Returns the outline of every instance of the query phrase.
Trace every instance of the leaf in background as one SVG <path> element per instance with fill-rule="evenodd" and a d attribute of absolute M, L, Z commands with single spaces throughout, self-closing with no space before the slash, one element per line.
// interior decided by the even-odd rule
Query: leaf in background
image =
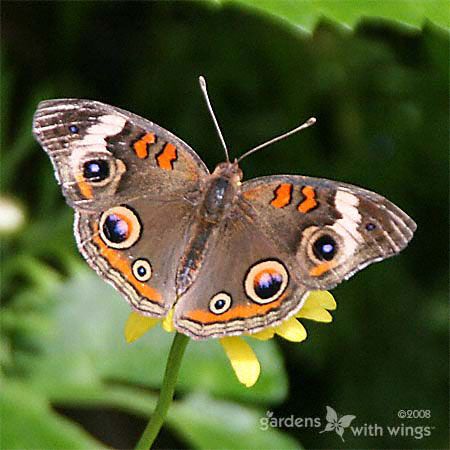
<path fill-rule="evenodd" d="M 2 187 L 5 191 L 9 190 L 13 190 L 13 186 L 16 181 L 21 179 L 21 174 L 17 176 L 17 169 L 23 161 L 33 150 L 34 139 L 31 130 L 32 118 L 37 105 L 40 99 L 45 98 L 51 98 L 52 89 L 47 87 L 43 87 L 35 90 L 34 95 L 27 98 L 27 102 L 20 115 L 16 118 L 17 112 L 11 108 L 7 111 L 3 111 L 3 115 L 2 119 L 9 123 L 14 120 L 16 133 L 12 138 L 12 142 L 2 143 L 7 150 L 2 159 L 1 171 Z M 9 116 L 13 116 L 12 120 Z"/>
<path fill-rule="evenodd" d="M 193 395 L 180 402 L 173 405 L 169 414 L 169 424 L 195 448 L 225 449 L 301 449 L 301 447 L 294 439 L 275 428 L 262 429 L 260 419 L 266 417 L 263 412 L 223 401 L 215 400 L 205 395 Z"/>
<path fill-rule="evenodd" d="M 261 10 L 278 17 L 307 32 L 312 32 L 320 20 L 325 18 L 347 27 L 354 28 L 363 18 L 372 17 L 390 20 L 409 27 L 422 28 L 427 19 L 442 27 L 450 27 L 448 1 L 438 0 L 399 0 L 381 1 L 359 0 L 273 0 L 232 0 L 232 3 L 238 3 Z M 230 0 L 222 0 L 221 3 L 230 3 Z"/>
<path fill-rule="evenodd" d="M 157 388 L 160 384 L 173 334 L 166 333 L 158 326 L 133 344 L 126 344 L 123 334 L 123 328 L 130 309 L 121 297 L 93 273 L 85 271 L 61 285 L 48 302 L 53 305 L 48 312 L 52 323 L 51 332 L 28 337 L 39 348 L 39 352 L 17 354 L 17 361 L 29 374 L 42 391 L 50 395 L 56 389 L 61 392 L 61 385 L 94 387 L 109 379 Z M 253 389 L 244 389 L 236 379 L 218 342 L 212 340 L 204 342 L 191 342 L 183 361 L 178 387 L 180 391 L 200 390 L 214 394 L 264 403 L 282 400 L 287 392 L 286 376 L 281 357 L 274 342 L 252 342 L 264 368 L 260 379 Z"/>
<path fill-rule="evenodd" d="M 47 401 L 24 384 L 10 383 L 3 379 L 0 401 L 1 436 L 2 448 L 15 449 L 27 449 L 31 448 L 38 449 L 97 449 L 104 448 L 101 444 L 90 436 L 76 424 L 58 415 L 52 411 Z"/>

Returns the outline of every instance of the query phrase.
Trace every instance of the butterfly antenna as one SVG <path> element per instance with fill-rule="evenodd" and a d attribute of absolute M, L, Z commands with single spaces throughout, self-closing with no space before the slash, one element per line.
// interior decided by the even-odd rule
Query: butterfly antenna
<path fill-rule="evenodd" d="M 208 95 L 206 81 L 204 77 L 200 75 L 199 80 L 200 86 L 202 91 L 205 98 L 206 103 L 211 116 L 220 139 L 222 145 L 224 149 L 226 157 L 226 161 L 229 162 L 229 153 L 225 142 L 222 133 L 215 115 Z"/>
<path fill-rule="evenodd" d="M 312 117 L 307 120 L 307 121 L 303 123 L 299 126 L 281 135 L 274 138 L 255 147 L 245 153 L 239 157 L 237 161 L 238 163 L 248 156 L 272 144 L 288 137 L 298 132 L 315 124 L 316 122 L 316 118 Z"/>

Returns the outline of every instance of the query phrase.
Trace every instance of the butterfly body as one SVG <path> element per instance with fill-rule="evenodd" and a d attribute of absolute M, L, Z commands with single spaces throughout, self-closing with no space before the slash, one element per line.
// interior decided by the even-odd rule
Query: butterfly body
<path fill-rule="evenodd" d="M 196 219 L 190 231 L 190 236 L 179 265 L 176 278 L 176 293 L 178 297 L 186 292 L 195 280 L 207 251 L 209 247 L 209 241 L 215 239 L 222 223 L 229 219 L 229 214 L 235 203 L 238 195 L 238 183 L 241 181 L 232 169 L 232 164 L 221 167 L 219 166 L 213 174 L 207 177 L 204 183 L 201 200 L 197 206 Z"/>
<path fill-rule="evenodd" d="M 300 310 L 309 290 L 332 288 L 367 265 L 394 255 L 403 249 L 412 237 L 416 225 L 404 212 L 380 195 L 351 185 L 296 175 L 277 175 L 245 181 L 237 161 L 220 163 L 211 174 L 198 155 L 185 143 L 163 128 L 129 112 L 90 100 L 63 99 L 41 102 L 35 115 L 33 133 L 50 156 L 67 202 L 75 209 L 75 234 L 79 250 L 93 269 L 118 290 L 137 312 L 154 317 L 165 317 L 172 308 L 175 329 L 197 339 L 252 333 L 280 323 Z"/>

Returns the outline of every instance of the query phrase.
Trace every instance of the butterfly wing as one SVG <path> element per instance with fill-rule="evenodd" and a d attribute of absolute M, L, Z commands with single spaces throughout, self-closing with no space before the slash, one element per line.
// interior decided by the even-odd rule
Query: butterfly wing
<path fill-rule="evenodd" d="M 92 268 L 124 295 L 132 307 L 145 314 L 159 317 L 165 315 L 175 300 L 175 291 L 173 271 L 184 243 L 187 225 L 192 215 L 201 182 L 209 173 L 202 161 L 190 147 L 172 134 L 155 124 L 131 113 L 96 101 L 71 99 L 62 99 L 41 102 L 34 117 L 33 134 L 50 157 L 55 169 L 55 173 L 67 201 L 75 210 L 75 232 L 79 250 Z"/>
<path fill-rule="evenodd" d="M 276 244 L 261 233 L 252 218 L 239 209 L 239 213 L 231 216 L 224 221 L 209 240 L 206 256 L 199 270 L 197 281 L 176 302 L 174 312 L 174 324 L 177 329 L 195 339 L 200 339 L 252 333 L 277 324 L 300 309 L 307 293 L 306 287 L 298 284 L 292 275 L 294 270 L 290 263 L 281 259 Z"/>
<path fill-rule="evenodd" d="M 297 312 L 302 306 L 308 291 L 331 288 L 369 264 L 395 255 L 405 247 L 412 237 L 416 225 L 403 211 L 381 196 L 355 186 L 324 180 L 298 176 L 273 176 L 252 180 L 242 185 L 241 198 L 212 240 L 198 278 L 207 281 L 194 284 L 175 304 L 174 324 L 177 329 L 197 339 L 252 333 L 280 323 Z"/>
<path fill-rule="evenodd" d="M 210 173 L 200 158 L 188 145 L 166 130 L 151 122 L 134 114 L 96 101 L 72 99 L 59 99 L 41 102 L 34 117 L 33 132 L 37 140 L 49 155 L 54 166 L 57 179 L 69 204 L 80 209 L 91 210 L 103 209 L 108 205 L 123 202 L 135 197 L 142 197 L 163 199 L 177 198 L 197 189 L 200 180 Z"/>
<path fill-rule="evenodd" d="M 394 204 L 380 195 L 352 185 L 321 179 L 291 175 L 281 175 L 254 179 L 242 184 L 242 197 L 256 219 L 258 226 L 265 236 L 276 244 L 285 258 L 293 262 L 296 268 L 297 279 L 310 289 L 330 289 L 368 265 L 395 255 L 405 248 L 412 237 L 417 225 L 410 217 Z"/>
<path fill-rule="evenodd" d="M 79 250 L 91 267 L 105 280 L 111 284 L 124 296 L 132 308 L 145 315 L 156 317 L 164 317 L 176 299 L 175 286 L 175 271 L 186 242 L 187 227 L 192 218 L 192 205 L 186 202 L 149 201 L 144 197 L 108 209 L 102 212 L 88 213 L 80 211 L 75 213 L 75 232 Z M 124 223 L 128 231 L 122 240 L 121 229 Z"/>

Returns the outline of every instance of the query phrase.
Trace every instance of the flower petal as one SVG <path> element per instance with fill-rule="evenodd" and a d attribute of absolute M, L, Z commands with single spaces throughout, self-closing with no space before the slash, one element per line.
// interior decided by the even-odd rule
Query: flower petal
<path fill-rule="evenodd" d="M 310 308 L 304 307 L 297 313 L 296 317 L 300 318 L 304 318 L 315 321 L 328 323 L 332 321 L 333 317 L 326 309 L 320 308 Z"/>
<path fill-rule="evenodd" d="M 252 349 L 244 339 L 235 336 L 231 337 L 227 337 L 220 339 L 220 341 L 230 361 L 234 371 L 239 381 L 247 387 L 250 387 L 254 385 L 258 379 L 260 372 L 260 364 L 255 354 Z"/>
<path fill-rule="evenodd" d="M 162 321 L 162 325 L 163 329 L 167 332 L 174 332 L 175 330 L 173 323 L 173 316 L 174 310 L 172 309 L 174 308 L 170 309 L 167 315 Z"/>
<path fill-rule="evenodd" d="M 252 334 L 249 335 L 249 337 L 255 338 L 259 340 L 268 340 L 274 337 L 275 332 L 274 327 L 269 327 L 259 332 Z"/>
<path fill-rule="evenodd" d="M 160 319 L 144 316 L 133 311 L 129 316 L 125 325 L 124 333 L 125 337 L 127 343 L 132 343 L 143 335 L 159 321 Z"/>
<path fill-rule="evenodd" d="M 282 337 L 287 340 L 295 342 L 300 342 L 307 338 L 307 333 L 305 329 L 301 323 L 297 321 L 293 316 L 285 321 L 280 324 L 280 325 L 275 327 L 275 332 Z"/>
<path fill-rule="evenodd" d="M 335 300 L 331 293 L 327 291 L 311 291 L 306 301 L 304 306 L 308 307 L 311 306 L 318 306 L 330 310 L 335 310 L 337 305 Z"/>

